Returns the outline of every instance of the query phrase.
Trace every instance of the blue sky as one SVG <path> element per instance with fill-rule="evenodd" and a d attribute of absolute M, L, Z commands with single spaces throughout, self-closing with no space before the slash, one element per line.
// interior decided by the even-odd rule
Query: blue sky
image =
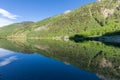
<path fill-rule="evenodd" d="M 72 10 L 86 4 L 96 1 L 97 0 L 0 0 L 0 26 L 2 26 L 6 24 L 15 23 L 13 22 L 29 21 L 38 21 L 46 18 L 49 17 L 59 14 L 63 13 L 68 10 Z"/>

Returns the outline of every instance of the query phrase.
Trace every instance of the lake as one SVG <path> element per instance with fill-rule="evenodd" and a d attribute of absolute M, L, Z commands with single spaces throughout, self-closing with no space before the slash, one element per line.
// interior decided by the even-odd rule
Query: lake
<path fill-rule="evenodd" d="M 65 42 L 65 41 L 42 40 L 29 40 L 25 41 L 19 40 L 14 41 L 6 40 L 0 40 L 0 80 L 120 80 L 120 50 L 119 46 L 117 46 L 113 44 L 106 44 L 101 42 L 89 41 L 76 43 L 72 41 Z"/>

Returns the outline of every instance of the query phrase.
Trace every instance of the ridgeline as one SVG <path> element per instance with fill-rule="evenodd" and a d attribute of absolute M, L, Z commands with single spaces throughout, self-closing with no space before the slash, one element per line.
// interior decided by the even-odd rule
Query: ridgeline
<path fill-rule="evenodd" d="M 54 39 L 59 40 L 63 39 L 67 40 L 68 38 L 77 34 L 78 35 L 82 35 L 88 37 L 102 36 L 103 35 L 107 33 L 118 32 L 120 31 L 120 1 L 118 0 L 99 0 L 99 1 L 82 6 L 81 7 L 74 10 L 70 12 L 61 14 L 56 16 L 51 17 L 38 22 L 25 22 L 12 24 L 4 27 L 0 28 L 0 38 L 24 38 L 41 39 Z"/>

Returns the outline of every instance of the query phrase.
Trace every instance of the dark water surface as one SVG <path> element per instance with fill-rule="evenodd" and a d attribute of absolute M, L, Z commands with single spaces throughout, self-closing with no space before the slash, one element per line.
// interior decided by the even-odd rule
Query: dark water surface
<path fill-rule="evenodd" d="M 119 46 L 109 46 L 99 42 L 87 42 L 79 43 L 60 41 L 49 41 L 45 40 L 41 41 L 40 40 L 16 41 L 12 41 L 0 40 L 0 80 L 120 80 L 120 50 Z"/>

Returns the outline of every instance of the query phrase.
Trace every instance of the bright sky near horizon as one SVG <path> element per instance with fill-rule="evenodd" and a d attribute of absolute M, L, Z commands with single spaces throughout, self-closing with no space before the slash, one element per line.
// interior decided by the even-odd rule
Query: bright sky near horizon
<path fill-rule="evenodd" d="M 69 11 L 79 7 L 86 4 L 97 1 L 95 0 L 0 0 L 0 26 L 2 26 L 17 22 L 26 21 L 38 21 L 46 18 L 49 17 L 59 14 L 66 12 L 66 11 L 69 12 Z"/>

